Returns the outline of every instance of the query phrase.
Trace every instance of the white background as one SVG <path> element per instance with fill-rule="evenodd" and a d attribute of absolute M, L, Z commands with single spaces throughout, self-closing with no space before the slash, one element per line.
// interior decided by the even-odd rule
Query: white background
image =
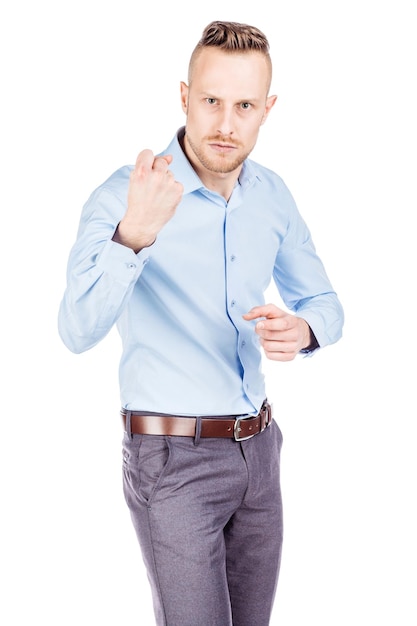
<path fill-rule="evenodd" d="M 122 496 L 118 380 L 119 342 L 115 332 L 90 352 L 74 356 L 61 344 L 56 327 L 57 311 L 65 284 L 66 259 L 76 233 L 81 208 L 91 191 L 120 166 L 134 161 L 140 149 L 163 150 L 184 120 L 179 101 L 179 81 L 187 79 L 188 58 L 205 25 L 215 18 L 254 23 L 268 35 L 275 69 L 272 92 L 279 97 L 252 156 L 278 172 L 292 190 L 346 311 L 344 339 L 311 358 L 287 364 L 265 364 L 269 395 L 284 436 L 282 479 L 285 508 L 285 539 L 282 569 L 272 623 L 281 626 L 416 626 L 416 475 L 415 402 L 416 298 L 414 222 L 416 206 L 416 27 L 411 1 L 278 0 L 268 4 L 244 0 L 201 3 L 91 0 L 16 2 L 2 10 L 0 25 L 1 81 L 1 329 L 1 436 L 0 622 L 5 625 L 88 626 L 99 624 L 154 624 L 148 588 L 134 531 Z"/>

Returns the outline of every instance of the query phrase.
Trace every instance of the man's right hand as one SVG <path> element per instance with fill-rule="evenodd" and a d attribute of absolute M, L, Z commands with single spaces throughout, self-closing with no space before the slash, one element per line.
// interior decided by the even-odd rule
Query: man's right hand
<path fill-rule="evenodd" d="M 119 224 L 112 240 L 131 248 L 136 252 L 152 244 L 155 240 L 158 233 L 162 228 L 173 216 L 183 194 L 183 187 L 181 183 L 177 182 L 169 168 L 172 159 L 172 155 L 166 155 L 156 158 L 151 150 L 146 149 L 139 153 L 134 169 L 131 174 L 128 192 L 128 204 L 126 212 Z"/>

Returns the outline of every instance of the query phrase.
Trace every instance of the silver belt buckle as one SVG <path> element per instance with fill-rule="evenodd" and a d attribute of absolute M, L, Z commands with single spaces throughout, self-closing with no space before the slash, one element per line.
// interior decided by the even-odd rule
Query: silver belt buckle
<path fill-rule="evenodd" d="M 261 408 L 261 416 L 263 411 L 265 412 L 265 425 L 263 429 L 261 431 L 270 426 L 272 422 L 272 406 L 268 403 Z"/>
<path fill-rule="evenodd" d="M 254 432 L 247 436 L 243 437 L 242 438 L 239 434 L 241 430 L 240 423 L 240 422 L 251 418 L 253 416 L 250 416 L 246 417 L 238 417 L 235 419 L 234 428 L 234 439 L 238 442 L 247 440 L 258 434 L 259 431 Z"/>
<path fill-rule="evenodd" d="M 265 403 L 261 408 L 259 415 L 261 422 L 261 428 L 257 431 L 248 435 L 249 436 L 241 437 L 239 434 L 241 430 L 240 422 L 252 418 L 248 416 L 242 417 L 236 417 L 234 425 L 234 439 L 237 441 L 245 441 L 262 432 L 271 425 L 272 421 L 272 408 L 269 403 Z"/>

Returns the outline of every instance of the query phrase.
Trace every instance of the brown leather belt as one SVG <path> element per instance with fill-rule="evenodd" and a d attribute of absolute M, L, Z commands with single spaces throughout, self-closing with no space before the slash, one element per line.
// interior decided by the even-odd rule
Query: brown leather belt
<path fill-rule="evenodd" d="M 160 435 L 169 436 L 184 436 L 195 437 L 198 429 L 200 437 L 227 438 L 233 438 L 237 441 L 242 441 L 248 439 L 261 432 L 271 424 L 272 420 L 271 405 L 265 401 L 258 415 L 251 417 L 242 416 L 206 417 L 188 417 L 165 414 L 143 414 L 133 411 L 121 410 L 122 419 L 125 430 L 132 434 Z"/>

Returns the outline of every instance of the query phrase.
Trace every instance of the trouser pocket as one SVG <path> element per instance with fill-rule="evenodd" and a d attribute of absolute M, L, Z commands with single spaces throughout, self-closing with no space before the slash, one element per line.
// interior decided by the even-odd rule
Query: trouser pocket
<path fill-rule="evenodd" d="M 131 438 L 125 434 L 123 442 L 123 469 L 124 491 L 127 503 L 131 509 L 134 501 L 138 501 L 149 506 L 161 485 L 170 463 L 172 455 L 172 447 L 169 438 L 164 436 L 142 435 L 135 435 Z"/>

